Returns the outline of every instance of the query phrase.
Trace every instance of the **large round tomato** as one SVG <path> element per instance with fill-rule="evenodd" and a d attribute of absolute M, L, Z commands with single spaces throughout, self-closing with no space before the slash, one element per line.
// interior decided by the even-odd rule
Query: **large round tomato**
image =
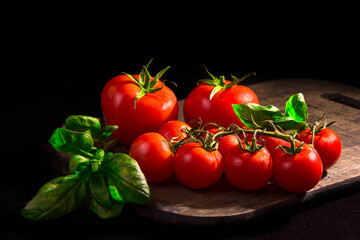
<path fill-rule="evenodd" d="M 226 128 L 234 123 L 240 126 L 244 126 L 241 121 L 235 113 L 231 104 L 252 103 L 259 103 L 257 96 L 250 88 L 240 85 L 235 85 L 227 89 L 221 89 L 210 99 L 210 94 L 215 87 L 204 83 L 201 83 L 193 89 L 187 97 L 184 104 L 184 117 L 186 122 L 189 123 L 193 121 L 198 122 L 201 120 L 203 124 L 212 122 L 220 125 Z M 231 81 L 225 81 L 225 84 L 229 84 Z"/>
<path fill-rule="evenodd" d="M 319 155 L 315 149 L 311 146 L 305 143 L 302 150 L 300 152 L 293 155 L 289 155 L 281 151 L 275 151 L 275 155 L 273 158 L 273 176 L 276 183 L 283 189 L 290 192 L 299 193 L 303 193 L 311 189 L 318 184 L 321 178 L 323 172 L 323 168 L 321 160 Z M 296 143 L 296 146 L 299 146 L 299 143 Z"/>
<path fill-rule="evenodd" d="M 158 133 L 151 132 L 140 135 L 132 144 L 128 155 L 137 161 L 148 182 L 160 182 L 165 180 L 169 178 L 173 173 L 173 164 L 174 158 L 172 153 L 170 147 L 163 136 Z"/>
<path fill-rule="evenodd" d="M 224 160 L 224 172 L 227 179 L 233 186 L 240 190 L 247 191 L 255 191 L 260 189 L 266 186 L 272 176 L 272 160 L 270 155 L 266 148 L 263 148 L 258 151 L 252 152 L 240 149 L 238 146 L 233 148 L 225 155 Z"/>
<path fill-rule="evenodd" d="M 216 183 L 220 178 L 223 172 L 223 162 L 221 154 L 217 150 L 213 151 L 207 151 L 202 147 L 200 143 L 187 143 L 179 148 L 175 154 L 174 169 L 175 174 L 179 181 L 189 188 L 196 189 L 202 189 L 210 186 Z"/>
<path fill-rule="evenodd" d="M 323 165 L 324 170 L 328 169 L 336 163 L 340 157 L 342 149 L 342 145 L 340 139 L 336 133 L 332 129 L 326 128 L 315 134 L 314 141 L 314 147 L 320 155 Z M 297 137 L 300 141 L 303 141 L 309 144 L 311 143 L 312 134 L 311 129 L 307 129 L 299 134 Z"/>
<path fill-rule="evenodd" d="M 172 90 L 165 86 L 160 90 L 151 93 L 147 93 L 143 96 L 135 101 L 135 98 L 141 89 L 128 75 L 120 75 L 111 79 L 105 86 L 101 95 L 101 105 L 104 118 L 107 125 L 117 125 L 118 129 L 113 134 L 116 140 L 125 145 L 130 146 L 135 139 L 142 134 L 148 132 L 156 132 L 161 125 L 168 121 L 177 119 L 179 110 L 177 99 Z M 153 88 L 161 88 L 163 83 L 159 80 Z M 140 75 L 132 75 L 135 79 L 139 79 Z"/>

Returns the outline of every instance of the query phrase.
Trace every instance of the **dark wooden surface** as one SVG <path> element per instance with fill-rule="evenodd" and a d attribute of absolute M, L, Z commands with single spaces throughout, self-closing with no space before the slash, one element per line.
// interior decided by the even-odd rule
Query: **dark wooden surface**
<path fill-rule="evenodd" d="M 223 176 L 217 184 L 204 190 L 192 190 L 185 187 L 173 176 L 170 180 L 156 184 L 150 184 L 151 198 L 145 206 L 136 206 L 136 211 L 141 215 L 160 222 L 184 225 L 207 226 L 235 222 L 244 222 L 274 213 L 278 210 L 295 206 L 317 198 L 321 196 L 345 189 L 360 184 L 360 165 L 359 161 L 360 147 L 360 128 L 356 126 L 360 119 L 360 110 L 354 107 L 360 99 L 360 89 L 324 81 L 307 79 L 280 80 L 251 85 L 260 100 L 260 104 L 265 105 L 273 104 L 284 111 L 286 100 L 293 94 L 302 92 L 308 105 L 310 123 L 316 120 L 322 112 L 326 112 L 326 118 L 337 123 L 330 127 L 341 137 L 343 148 L 340 160 L 326 172 L 319 184 L 305 194 L 293 194 L 283 191 L 274 183 L 270 183 L 260 191 L 252 192 L 242 192 L 232 187 Z M 328 98 L 332 95 L 337 95 L 339 99 L 337 103 Z M 339 103 L 342 99 L 346 99 L 344 103 Z M 180 101 L 181 106 L 184 101 Z M 179 118 L 182 119 L 182 113 Z"/>

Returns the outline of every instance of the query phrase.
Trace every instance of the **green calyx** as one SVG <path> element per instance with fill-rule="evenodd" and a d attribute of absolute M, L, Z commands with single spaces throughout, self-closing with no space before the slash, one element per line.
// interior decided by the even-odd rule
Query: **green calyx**
<path fill-rule="evenodd" d="M 260 151 L 265 145 L 265 141 L 263 141 L 261 145 L 258 145 L 257 142 L 261 135 L 264 131 L 255 130 L 253 134 L 253 138 L 252 139 L 251 144 L 246 140 L 247 138 L 246 133 L 243 131 L 242 131 L 244 139 L 244 143 L 245 145 L 244 147 L 239 137 L 235 134 L 236 138 L 237 137 L 239 145 L 239 148 L 245 151 L 247 151 L 253 153 L 257 151 Z M 257 135 L 259 131 L 259 135 L 257 137 Z"/>
<path fill-rule="evenodd" d="M 276 146 L 276 148 L 279 147 L 285 154 L 290 155 L 294 155 L 301 152 L 303 148 L 304 142 L 300 142 L 299 146 L 296 146 L 295 142 L 297 141 L 290 135 L 291 136 L 290 147 L 285 146 L 281 145 Z"/>
<path fill-rule="evenodd" d="M 144 96 L 148 93 L 152 93 L 156 92 L 160 90 L 164 87 L 164 81 L 161 87 L 159 87 L 155 88 L 155 86 L 164 73 L 171 67 L 169 66 L 168 66 L 157 73 L 153 79 L 150 78 L 152 78 L 148 70 L 150 63 L 154 60 L 152 59 L 144 66 L 143 66 L 141 71 L 139 75 L 139 79 L 137 79 L 133 76 L 127 73 L 123 72 L 123 74 L 124 74 L 134 81 L 136 84 L 140 89 L 140 91 L 136 96 L 134 100 L 134 109 L 136 106 L 136 100 L 137 100 Z"/>
<path fill-rule="evenodd" d="M 213 90 L 211 92 L 209 100 L 210 102 L 211 100 L 215 94 L 221 90 L 227 89 L 232 87 L 238 84 L 252 75 L 254 75 L 255 77 L 256 73 L 254 72 L 252 72 L 244 76 L 239 79 L 232 75 L 231 76 L 232 80 L 233 81 L 228 84 L 225 84 L 225 76 L 219 76 L 218 78 L 216 77 L 208 71 L 208 69 L 203 65 L 207 73 L 210 75 L 211 79 L 202 79 L 197 82 L 200 83 L 205 83 L 209 85 L 214 86 Z"/>
<path fill-rule="evenodd" d="M 326 128 L 330 126 L 335 123 L 335 121 L 328 123 L 327 124 L 327 119 L 324 120 L 324 122 L 323 126 L 319 126 L 322 120 L 326 113 L 321 113 L 320 117 L 319 118 L 313 125 L 309 124 L 308 125 L 308 126 L 311 130 L 312 136 L 310 145 L 313 146 L 314 146 L 314 139 L 316 134 L 317 134 Z"/>

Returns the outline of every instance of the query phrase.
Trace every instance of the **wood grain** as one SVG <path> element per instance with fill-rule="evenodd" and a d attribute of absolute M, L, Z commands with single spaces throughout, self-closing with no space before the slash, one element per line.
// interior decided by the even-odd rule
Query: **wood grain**
<path fill-rule="evenodd" d="M 272 182 L 260 191 L 252 192 L 243 192 L 236 189 L 229 184 L 223 176 L 217 184 L 204 190 L 192 190 L 185 187 L 174 177 L 162 183 L 150 184 L 151 198 L 149 202 L 142 206 L 134 206 L 135 210 L 141 215 L 159 222 L 188 225 L 215 225 L 220 223 L 237 222 L 243 222 L 269 214 L 275 210 L 281 208 L 295 206 L 315 198 L 360 184 L 360 165 L 359 161 L 360 147 L 360 129 L 357 125 L 360 121 L 360 110 L 354 107 L 335 102 L 326 98 L 327 94 L 339 94 L 355 101 L 360 101 L 360 89 L 331 82 L 307 79 L 283 79 L 256 84 L 248 86 L 257 94 L 261 105 L 276 105 L 282 112 L 285 108 L 285 101 L 292 95 L 302 91 L 308 105 L 310 123 L 319 118 L 320 112 L 327 112 L 326 118 L 337 123 L 331 127 L 340 136 L 343 147 L 341 158 L 325 175 L 316 187 L 304 194 L 293 194 L 285 192 Z M 183 119 L 182 110 L 178 119 Z M 180 110 L 184 101 L 180 101 Z"/>

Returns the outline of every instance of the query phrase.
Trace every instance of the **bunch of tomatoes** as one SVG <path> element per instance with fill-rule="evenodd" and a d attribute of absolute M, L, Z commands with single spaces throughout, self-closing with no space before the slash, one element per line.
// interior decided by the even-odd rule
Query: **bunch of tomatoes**
<path fill-rule="evenodd" d="M 104 87 L 101 97 L 101 104 L 104 118 L 107 125 L 117 125 L 118 129 L 113 134 L 115 139 L 130 148 L 129 155 L 137 161 L 148 182 L 155 183 L 167 180 L 174 174 L 181 183 L 192 189 L 202 189 L 214 185 L 224 174 L 229 183 L 239 190 L 246 191 L 255 191 L 264 187 L 273 179 L 276 184 L 283 189 L 290 192 L 301 193 L 308 191 L 318 184 L 325 170 L 333 166 L 340 157 L 341 151 L 341 142 L 337 134 L 325 126 L 321 127 L 309 128 L 287 139 L 277 137 L 278 129 L 263 131 L 247 129 L 233 110 L 232 104 L 253 103 L 259 104 L 256 94 L 248 87 L 238 84 L 252 73 L 240 79 L 232 76 L 232 81 L 225 80 L 223 76 L 217 78 L 206 70 L 212 79 L 203 80 L 193 89 L 185 100 L 183 111 L 185 122 L 177 120 L 179 107 L 175 94 L 159 79 L 169 67 L 162 70 L 152 78 L 147 70 L 150 63 L 143 67 L 140 74 L 136 75 L 122 74 L 111 79 Z"/>

